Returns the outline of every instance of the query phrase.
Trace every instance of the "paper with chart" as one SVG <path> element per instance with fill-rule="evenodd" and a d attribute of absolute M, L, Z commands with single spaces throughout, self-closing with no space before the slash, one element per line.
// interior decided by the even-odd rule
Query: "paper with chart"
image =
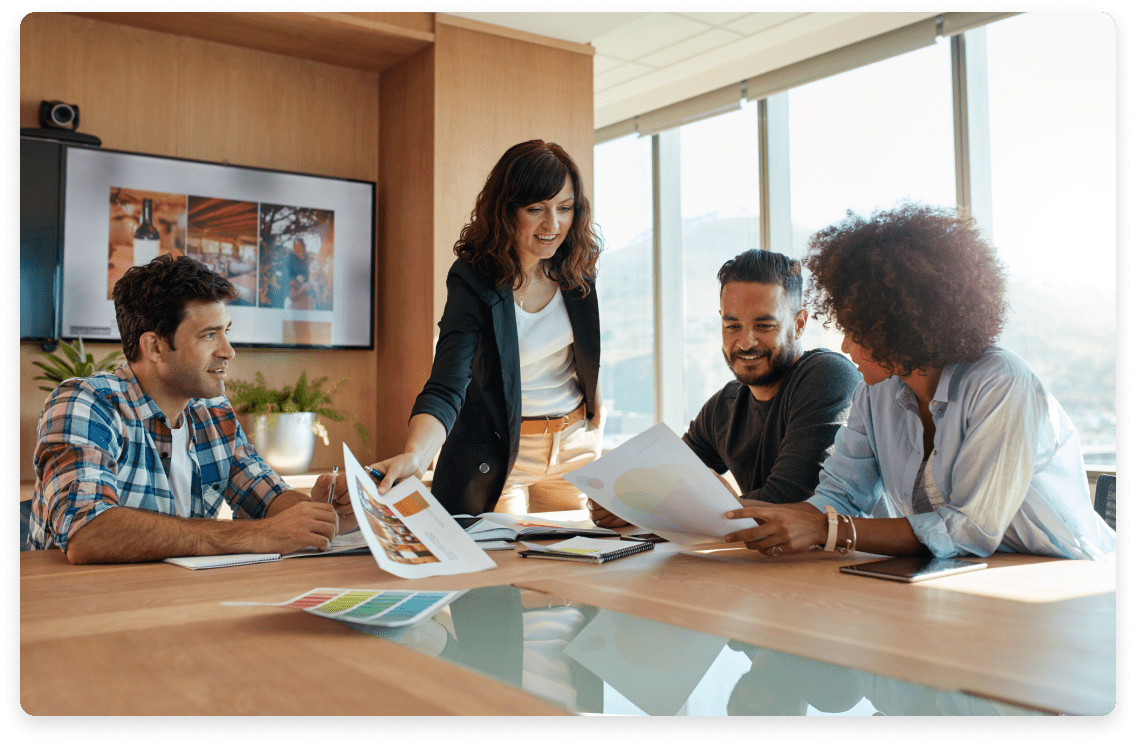
<path fill-rule="evenodd" d="M 679 545 L 690 546 L 718 543 L 727 534 L 757 525 L 753 519 L 726 519 L 723 513 L 740 507 L 739 502 L 718 478 L 677 435 L 664 424 L 660 423 L 629 440 L 600 458 L 564 476 L 591 499 L 612 513 L 636 526 L 648 529 Z"/>
<path fill-rule="evenodd" d="M 421 591 L 345 589 L 321 587 L 314 589 L 285 602 L 275 603 L 226 601 L 221 604 L 228 606 L 247 606 L 284 607 L 303 610 L 319 616 L 367 625 L 394 627 L 409 625 L 427 619 L 466 591 Z"/>
<path fill-rule="evenodd" d="M 397 576 L 411 578 L 472 572 L 495 568 L 497 564 L 466 533 L 416 477 L 406 478 L 384 495 L 380 496 L 375 483 L 344 443 L 344 454 L 350 499 L 363 536 L 380 568 Z"/>

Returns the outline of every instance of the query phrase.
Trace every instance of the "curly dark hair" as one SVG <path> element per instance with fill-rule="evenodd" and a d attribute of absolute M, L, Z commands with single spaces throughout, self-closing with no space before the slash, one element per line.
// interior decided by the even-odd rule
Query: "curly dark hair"
<path fill-rule="evenodd" d="M 515 248 L 518 209 L 556 196 L 562 189 L 566 178 L 571 177 L 574 194 L 574 210 L 573 221 L 563 242 L 545 266 L 545 273 L 564 289 L 579 289 L 585 296 L 589 290 L 587 282 L 595 277 L 601 242 L 592 220 L 590 205 L 584 193 L 582 177 L 573 159 L 556 143 L 532 140 L 512 146 L 494 166 L 454 249 L 456 255 L 486 275 L 495 278 L 498 287 L 519 287 L 523 280 L 521 264 Z"/>
<path fill-rule="evenodd" d="M 806 297 L 814 318 L 828 326 L 831 321 L 891 373 L 902 377 L 918 370 L 978 359 L 1003 330 L 1005 310 L 1005 268 L 990 245 L 981 236 L 976 222 L 961 210 L 907 202 L 886 211 L 876 211 L 867 219 L 850 211 L 844 219 L 817 232 L 809 239 L 809 252 L 804 262 L 812 277 Z"/>
<path fill-rule="evenodd" d="M 191 302 L 227 302 L 237 298 L 237 291 L 229 280 L 215 273 L 199 262 L 184 256 L 176 258 L 163 253 L 147 264 L 129 268 L 114 286 L 112 293 L 124 354 L 129 362 L 136 362 L 140 356 L 139 338 L 145 333 L 153 331 L 174 349 L 174 335 L 186 315 L 186 306 Z"/>

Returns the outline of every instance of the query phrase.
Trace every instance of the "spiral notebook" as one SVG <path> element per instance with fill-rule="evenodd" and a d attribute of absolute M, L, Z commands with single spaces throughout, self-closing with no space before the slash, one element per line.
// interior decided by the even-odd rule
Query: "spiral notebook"
<path fill-rule="evenodd" d="M 630 543 L 616 540 L 591 538 L 578 536 L 561 542 L 545 546 L 521 542 L 528 549 L 517 552 L 520 556 L 528 558 L 539 558 L 565 560 L 600 564 L 649 550 L 654 548 L 654 543 L 644 542 Z"/>

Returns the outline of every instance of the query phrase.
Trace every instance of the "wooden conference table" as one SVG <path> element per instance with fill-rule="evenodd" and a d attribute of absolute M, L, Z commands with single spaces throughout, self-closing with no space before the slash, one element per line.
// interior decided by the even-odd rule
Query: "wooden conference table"
<path fill-rule="evenodd" d="M 381 571 L 370 555 L 317 557 L 194 572 L 167 564 L 69 566 L 59 549 L 21 553 L 20 685 L 22 710 L 33 715 L 193 715 L 202 714 L 401 715 L 556 714 L 564 712 L 525 691 L 333 621 L 295 610 L 221 605 L 222 600 L 282 602 L 319 586 L 376 589 L 462 589 L 506 584 L 930 687 L 962 691 L 1047 712 L 1094 715 L 1106 713 L 1115 705 L 1115 568 L 1109 564 L 1004 554 L 991 556 L 987 570 L 911 585 L 840 574 L 839 565 L 872 557 L 814 553 L 770 558 L 744 548 L 691 553 L 665 546 L 603 566 L 525 559 L 506 551 L 491 552 L 498 569 L 463 575 L 407 581 Z"/>

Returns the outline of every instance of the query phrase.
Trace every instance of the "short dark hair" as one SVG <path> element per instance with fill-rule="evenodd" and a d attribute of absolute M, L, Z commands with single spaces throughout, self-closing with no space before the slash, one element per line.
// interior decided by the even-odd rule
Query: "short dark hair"
<path fill-rule="evenodd" d="M 594 279 L 601 250 L 601 241 L 593 223 L 590 204 L 584 193 L 584 183 L 578 167 L 569 154 L 557 143 L 533 140 L 515 145 L 505 152 L 493 168 L 476 200 L 474 208 L 454 247 L 455 254 L 484 274 L 495 279 L 498 289 L 511 285 L 515 288 L 523 280 L 520 261 L 516 253 L 517 209 L 555 197 L 562 190 L 566 178 L 571 179 L 574 201 L 573 222 L 560 246 L 547 265 L 548 275 L 557 281 L 563 289 L 576 289 L 587 295 L 589 281 Z"/>
<path fill-rule="evenodd" d="M 115 284 L 112 293 L 124 354 L 129 362 L 137 361 L 140 356 L 139 338 L 145 333 L 154 332 L 173 348 L 176 331 L 185 317 L 187 305 L 191 302 L 227 302 L 237 298 L 237 291 L 227 279 L 215 273 L 199 262 L 184 256 L 176 258 L 163 253 L 145 265 L 130 267 Z"/>
<path fill-rule="evenodd" d="M 800 310 L 802 303 L 802 287 L 801 262 L 776 252 L 757 249 L 750 249 L 725 262 L 718 272 L 718 279 L 722 288 L 729 282 L 750 282 L 775 285 L 780 285 L 793 311 Z"/>
<path fill-rule="evenodd" d="M 906 201 L 891 210 L 874 212 L 868 219 L 849 211 L 844 219 L 818 231 L 810 239 L 806 266 L 811 274 L 808 300 L 816 319 L 834 323 L 856 343 L 868 350 L 876 361 L 892 374 L 904 376 L 918 370 L 978 359 L 1002 331 L 1005 313 L 1005 268 L 968 213 L 953 207 L 938 207 Z"/>

